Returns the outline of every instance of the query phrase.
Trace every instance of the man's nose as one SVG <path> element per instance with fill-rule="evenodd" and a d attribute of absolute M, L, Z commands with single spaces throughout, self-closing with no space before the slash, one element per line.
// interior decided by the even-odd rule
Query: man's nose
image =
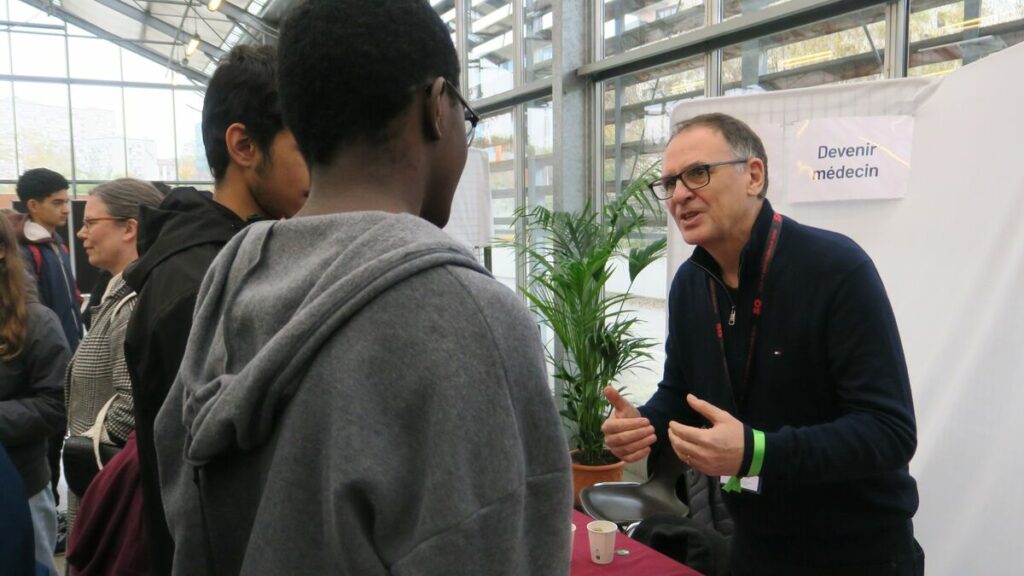
<path fill-rule="evenodd" d="M 693 196 L 693 192 L 683 184 L 680 179 L 676 179 L 672 193 L 672 200 L 681 204 L 689 199 Z"/>

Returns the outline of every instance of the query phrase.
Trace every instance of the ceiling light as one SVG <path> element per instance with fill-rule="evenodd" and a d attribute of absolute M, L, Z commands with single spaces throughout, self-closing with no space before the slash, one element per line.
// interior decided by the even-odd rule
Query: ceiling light
<path fill-rule="evenodd" d="M 222 3 L 223 0 L 209 0 L 208 5 L 208 9 L 211 11 L 217 11 L 220 7 Z"/>
<path fill-rule="evenodd" d="M 200 37 L 196 32 L 189 40 L 185 48 L 186 57 L 191 57 L 195 53 L 199 46 L 200 42 Z"/>

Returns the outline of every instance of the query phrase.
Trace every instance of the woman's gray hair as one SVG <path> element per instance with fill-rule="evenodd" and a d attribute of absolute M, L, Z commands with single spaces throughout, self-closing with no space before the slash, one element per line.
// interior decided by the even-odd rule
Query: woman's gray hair
<path fill-rule="evenodd" d="M 163 197 L 159 191 L 148 182 L 132 178 L 122 178 L 101 184 L 89 192 L 90 196 L 96 197 L 104 203 L 110 216 L 122 220 L 132 219 L 139 220 L 140 206 L 156 207 L 162 202 Z"/>

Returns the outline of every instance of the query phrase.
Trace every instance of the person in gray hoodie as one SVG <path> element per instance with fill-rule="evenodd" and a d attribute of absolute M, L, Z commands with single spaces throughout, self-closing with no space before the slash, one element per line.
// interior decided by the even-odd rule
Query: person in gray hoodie
<path fill-rule="evenodd" d="M 157 455 L 168 524 L 175 543 L 173 574 L 528 575 L 568 575 L 572 494 L 567 443 L 550 393 L 537 324 L 515 294 L 493 279 L 462 246 L 442 232 L 477 118 L 456 90 L 459 65 L 446 28 L 425 0 L 308 0 L 297 7 L 281 28 L 279 75 L 283 112 L 311 169 L 312 185 L 306 206 L 292 220 L 251 224 L 223 248 L 204 280 L 181 370 L 156 421 Z"/>

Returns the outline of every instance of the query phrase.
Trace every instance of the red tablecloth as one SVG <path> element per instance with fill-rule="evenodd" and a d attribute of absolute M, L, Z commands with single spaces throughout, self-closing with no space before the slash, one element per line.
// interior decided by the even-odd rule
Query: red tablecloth
<path fill-rule="evenodd" d="M 589 516 L 574 510 L 572 520 L 576 528 L 571 569 L 571 576 L 609 575 L 650 576 L 701 576 L 699 573 L 619 533 L 616 537 L 616 550 L 624 549 L 630 551 L 629 555 L 616 555 L 612 563 L 605 565 L 599 565 L 591 562 L 586 524 L 592 520 Z"/>

